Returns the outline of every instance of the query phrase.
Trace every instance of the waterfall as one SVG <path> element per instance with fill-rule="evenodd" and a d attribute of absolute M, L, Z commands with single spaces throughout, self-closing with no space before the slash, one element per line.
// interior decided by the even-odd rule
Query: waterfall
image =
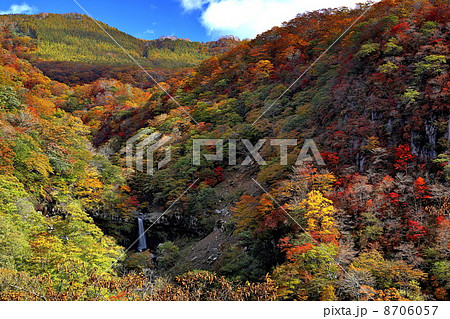
<path fill-rule="evenodd" d="M 138 252 L 141 252 L 147 249 L 147 244 L 145 235 L 144 231 L 144 227 L 143 220 L 140 218 L 138 218 L 138 243 L 137 248 Z"/>

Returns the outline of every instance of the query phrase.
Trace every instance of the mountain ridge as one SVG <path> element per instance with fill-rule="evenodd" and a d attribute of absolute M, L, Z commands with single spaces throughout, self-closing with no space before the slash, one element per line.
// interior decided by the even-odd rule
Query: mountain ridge
<path fill-rule="evenodd" d="M 168 38 L 152 40 L 145 40 L 136 38 L 100 21 L 93 20 L 89 16 L 77 13 L 58 14 L 48 13 L 41 13 L 34 15 L 28 15 L 20 14 L 0 16 L 0 26 L 8 28 L 17 35 L 34 39 L 36 46 L 35 52 L 30 52 L 27 57 L 31 59 L 42 68 L 46 75 L 64 82 L 64 76 L 60 75 L 55 77 L 55 72 L 52 68 L 53 64 L 57 70 L 62 63 L 66 62 L 65 68 L 78 75 L 82 82 L 87 82 L 90 77 L 82 74 L 89 73 L 94 66 L 94 72 L 104 75 L 120 73 L 120 68 L 125 68 L 125 71 L 137 66 L 117 44 L 112 41 L 109 37 L 97 24 L 101 25 L 140 65 L 162 80 L 168 74 L 198 65 L 201 61 L 210 56 L 222 53 L 240 42 L 233 37 L 226 37 L 213 41 L 204 43 Z M 105 67 L 109 71 L 104 71 Z"/>

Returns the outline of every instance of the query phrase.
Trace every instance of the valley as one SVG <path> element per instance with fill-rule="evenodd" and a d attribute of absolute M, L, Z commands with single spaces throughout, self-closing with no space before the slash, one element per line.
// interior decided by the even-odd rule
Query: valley
<path fill-rule="evenodd" d="M 158 85 L 127 58 L 87 16 L 76 14 L 0 15 L 0 300 L 249 300 L 346 301 L 353 300 L 412 301 L 449 300 L 450 287 L 450 81 L 449 77 L 450 3 L 438 0 L 383 0 L 376 3 L 304 13 L 247 41 L 228 37 L 205 43 L 176 39 L 141 40 L 102 24 L 157 81 Z M 126 149 L 135 137 L 131 150 L 135 154 L 146 145 L 155 145 L 165 136 L 168 143 L 130 162 Z M 213 160 L 218 145 L 204 144 L 196 165 L 195 141 L 222 141 L 224 156 Z M 285 165 L 275 140 L 296 140 L 288 146 Z M 314 141 L 310 160 L 299 161 L 305 141 Z M 158 167 L 167 156 L 170 150 L 170 160 Z M 152 173 L 144 168 L 154 163 Z"/>

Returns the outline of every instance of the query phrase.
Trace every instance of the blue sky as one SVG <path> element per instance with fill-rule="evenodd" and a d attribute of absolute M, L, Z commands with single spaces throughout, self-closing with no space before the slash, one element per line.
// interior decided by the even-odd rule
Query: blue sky
<path fill-rule="evenodd" d="M 93 17 L 134 36 L 145 39 L 153 39 L 166 35 L 170 35 L 202 42 L 213 40 L 224 35 L 235 35 L 241 38 L 252 38 L 258 34 L 295 17 L 297 13 L 328 7 L 335 7 L 344 6 L 353 7 L 355 3 L 363 1 L 353 0 L 213 0 L 77 0 Z M 38 0 L 14 1 L 2 0 L 0 6 L 0 14 L 15 13 L 25 13 L 30 14 L 42 12 L 61 13 L 75 12 L 84 13 L 73 0 Z"/>

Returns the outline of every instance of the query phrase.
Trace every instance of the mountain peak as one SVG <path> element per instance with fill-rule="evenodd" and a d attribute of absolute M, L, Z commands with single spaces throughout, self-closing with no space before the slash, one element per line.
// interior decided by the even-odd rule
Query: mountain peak
<path fill-rule="evenodd" d="M 161 37 L 157 39 L 159 40 L 163 40 L 167 39 L 175 41 L 177 40 L 181 40 L 191 42 L 188 38 L 179 38 L 175 36 L 161 36 Z"/>

